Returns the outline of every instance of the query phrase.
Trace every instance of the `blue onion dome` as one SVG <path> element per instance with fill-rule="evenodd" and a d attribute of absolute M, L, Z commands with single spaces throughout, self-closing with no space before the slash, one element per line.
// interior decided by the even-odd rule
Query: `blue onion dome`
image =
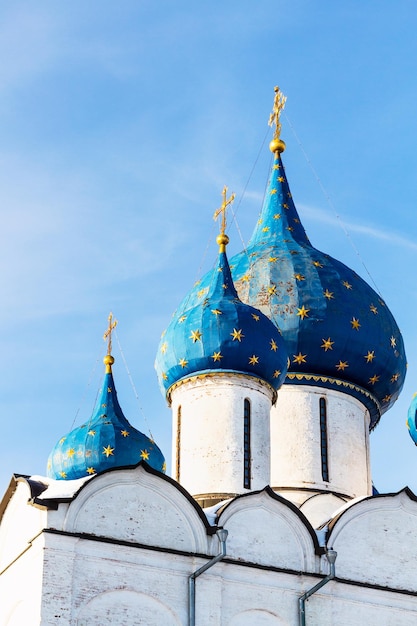
<path fill-rule="evenodd" d="M 393 316 L 384 301 L 363 279 L 341 262 L 314 248 L 309 241 L 293 201 L 281 157 L 286 145 L 279 137 L 279 114 L 275 115 L 276 131 L 269 147 L 275 156 L 260 217 L 246 249 L 231 259 L 230 264 L 237 291 L 241 300 L 259 309 L 273 321 L 281 331 L 286 343 L 290 361 L 285 384 L 309 384 L 339 389 L 361 399 L 370 411 L 372 429 L 381 416 L 396 400 L 403 386 L 406 370 L 406 358 L 402 336 Z M 191 303 L 203 298 L 211 279 L 210 273 L 204 277 L 183 302 Z"/>
<path fill-rule="evenodd" d="M 165 473 L 166 467 L 164 456 L 154 441 L 133 427 L 125 417 L 118 401 L 112 371 L 113 357 L 108 353 L 104 360 L 106 368 L 102 387 L 99 393 L 95 409 L 90 419 L 60 439 L 53 449 L 48 459 L 47 472 L 48 477 L 59 480 L 71 480 L 95 474 L 111 468 L 117 468 L 135 465 L 141 461 L 146 461 L 152 468 Z"/>
<path fill-rule="evenodd" d="M 285 377 L 287 366 L 287 353 L 284 341 L 278 329 L 262 312 L 240 301 L 233 283 L 225 250 L 229 239 L 223 232 L 216 238 L 220 248 L 217 266 L 210 275 L 210 281 L 203 298 L 199 297 L 188 306 L 185 301 L 181 306 L 181 310 L 175 313 L 167 329 L 162 336 L 157 353 L 155 365 L 161 389 L 169 401 L 172 388 L 194 376 L 215 374 L 221 372 L 231 372 L 255 377 L 267 383 L 275 390 L 280 387 Z"/>
<path fill-rule="evenodd" d="M 415 393 L 411 402 L 408 412 L 407 421 L 406 423 L 411 437 L 415 444 L 417 445 L 417 393 Z"/>
<path fill-rule="evenodd" d="M 242 300 L 258 307 L 279 326 L 287 345 L 290 361 L 286 383 L 317 384 L 308 375 L 319 376 L 323 386 L 340 386 L 340 381 L 347 383 L 339 388 L 363 399 L 371 412 L 371 429 L 375 426 L 381 416 L 396 400 L 403 386 L 406 370 L 406 356 L 402 337 L 394 318 L 383 299 L 358 275 L 341 262 L 318 250 L 311 245 L 299 218 L 289 187 L 281 157 L 282 149 L 276 149 L 271 173 L 260 218 L 246 249 L 231 260 L 236 287 Z"/>

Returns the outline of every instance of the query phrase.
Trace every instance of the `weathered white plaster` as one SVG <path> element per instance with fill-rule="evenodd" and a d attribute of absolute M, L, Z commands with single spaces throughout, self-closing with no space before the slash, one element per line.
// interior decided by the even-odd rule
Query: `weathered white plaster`
<path fill-rule="evenodd" d="M 308 522 L 291 507 L 290 503 L 281 502 L 276 496 L 266 490 L 259 493 L 251 494 L 234 500 L 226 506 L 219 518 L 219 524 L 229 531 L 228 546 L 228 555 L 239 560 L 244 560 L 262 565 L 285 568 L 300 571 L 319 572 L 319 559 L 315 556 L 314 533 Z"/>
<path fill-rule="evenodd" d="M 272 397 L 272 390 L 256 379 L 247 376 L 230 374 L 222 374 L 199 379 L 195 378 L 187 381 L 172 392 L 173 435 L 173 460 L 172 464 L 174 477 L 193 495 L 208 494 L 240 494 L 250 490 L 244 488 L 244 399 L 249 399 L 251 410 L 251 490 L 261 489 L 270 482 L 270 412 Z"/>
<path fill-rule="evenodd" d="M 369 445 L 369 413 L 360 401 L 343 392 L 310 386 L 286 384 L 281 388 L 276 405 L 271 409 L 271 486 L 278 491 L 284 488 L 320 490 L 331 491 L 351 497 L 370 495 L 372 491 L 370 472 Z M 319 398 L 324 398 L 326 402 L 327 424 L 327 442 L 329 481 L 324 481 L 322 473 Z"/>
<path fill-rule="evenodd" d="M 207 528 L 186 495 L 168 480 L 141 467 L 135 469 L 110 471 L 95 477 L 68 503 L 58 503 L 58 511 L 46 510 L 42 518 L 48 528 L 50 520 L 65 520 L 65 528 L 38 533 L 27 549 L 0 574 L 0 626 L 70 626 L 101 625 L 129 626 L 141 622 L 154 626 L 187 625 L 189 575 L 219 551 L 219 539 L 206 533 Z M 318 556 L 309 522 L 296 512 L 293 505 L 267 490 L 238 497 L 221 509 L 219 523 L 228 529 L 227 556 L 196 580 L 196 614 L 198 626 L 296 626 L 298 622 L 298 597 L 329 572 L 326 556 Z M 409 491 L 398 494 L 367 498 L 346 507 L 331 525 L 330 541 L 338 552 L 336 563 L 336 580 L 329 583 L 306 603 L 307 626 L 323 626 L 366 624 L 408 626 L 417 620 L 417 587 L 413 570 L 417 556 L 414 539 L 417 517 L 417 502 Z M 0 526 L 0 542 L 10 523 L 11 513 L 30 520 L 26 534 L 36 529 L 30 514 L 33 508 L 22 495 L 23 489 L 13 493 Z M 181 520 L 184 539 L 178 544 L 175 521 Z M 158 500 L 157 509 L 151 507 L 154 497 Z M 405 588 L 409 593 L 398 593 Z"/>

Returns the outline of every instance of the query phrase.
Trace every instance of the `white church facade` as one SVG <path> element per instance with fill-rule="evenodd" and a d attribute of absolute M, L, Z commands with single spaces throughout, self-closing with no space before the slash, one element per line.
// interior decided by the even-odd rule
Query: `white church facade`
<path fill-rule="evenodd" d="M 277 88 L 270 122 L 276 126 L 270 146 L 274 158 L 261 215 L 245 251 L 227 260 L 226 209 L 232 200 L 224 189 L 217 264 L 183 299 L 161 339 L 155 365 L 162 392 L 173 412 L 172 478 L 165 475 L 165 460 L 155 441 L 133 428 L 124 415 L 116 395 L 111 348 L 113 321 L 109 318 L 103 385 L 92 417 L 58 441 L 49 457 L 46 477 L 14 475 L 0 505 L 0 626 L 171 626 L 350 626 L 355 625 L 408 626 L 417 622 L 417 584 L 413 566 L 417 560 L 417 497 L 407 488 L 396 494 L 377 494 L 372 487 L 368 434 L 397 399 L 405 380 L 406 360 L 402 336 L 385 302 L 353 270 L 311 246 L 294 204 L 282 162 L 285 145 L 280 136 L 280 114 L 286 101 Z"/>

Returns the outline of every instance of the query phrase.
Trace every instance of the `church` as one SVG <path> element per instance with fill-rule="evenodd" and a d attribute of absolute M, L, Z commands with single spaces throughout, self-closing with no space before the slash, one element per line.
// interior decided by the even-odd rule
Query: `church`
<path fill-rule="evenodd" d="M 354 271 L 311 244 L 293 200 L 284 165 L 280 118 L 286 99 L 275 87 L 270 148 L 273 159 L 260 217 L 245 250 L 228 259 L 227 212 L 235 197 L 224 187 L 222 205 L 214 214 L 221 224 L 215 266 L 184 295 L 161 337 L 154 363 L 161 390 L 172 413 L 172 477 L 167 476 L 164 455 L 154 440 L 131 426 L 117 397 L 117 365 L 112 354 L 112 335 L 116 321 L 109 315 L 102 385 L 93 414 L 54 445 L 46 464 L 46 476 L 14 474 L 0 504 L 0 626 L 295 626 L 410 625 L 417 621 L 417 585 L 414 570 L 417 554 L 417 497 L 406 487 L 398 493 L 378 493 L 373 487 L 370 466 L 369 433 L 399 396 L 405 379 L 406 359 L 403 338 L 386 302 Z M 414 398 L 408 417 L 409 434 L 417 441 L 416 402 Z"/>

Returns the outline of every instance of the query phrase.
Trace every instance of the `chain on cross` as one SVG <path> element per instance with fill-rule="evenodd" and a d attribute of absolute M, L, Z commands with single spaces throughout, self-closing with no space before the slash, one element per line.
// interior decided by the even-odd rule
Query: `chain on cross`
<path fill-rule="evenodd" d="M 113 320 L 113 315 L 111 312 L 108 317 L 108 321 L 109 323 L 108 327 L 103 336 L 103 339 L 108 341 L 107 354 L 111 356 L 112 346 L 112 333 L 115 328 L 117 325 L 117 320 Z"/>
<path fill-rule="evenodd" d="M 225 234 L 226 226 L 226 210 L 229 205 L 232 204 L 235 198 L 235 193 L 232 193 L 230 197 L 227 200 L 227 193 L 228 189 L 225 185 L 222 192 L 223 198 L 223 202 L 221 206 L 215 212 L 213 218 L 215 221 L 221 213 L 222 215 L 222 219 L 220 232 L 221 236 Z"/>

